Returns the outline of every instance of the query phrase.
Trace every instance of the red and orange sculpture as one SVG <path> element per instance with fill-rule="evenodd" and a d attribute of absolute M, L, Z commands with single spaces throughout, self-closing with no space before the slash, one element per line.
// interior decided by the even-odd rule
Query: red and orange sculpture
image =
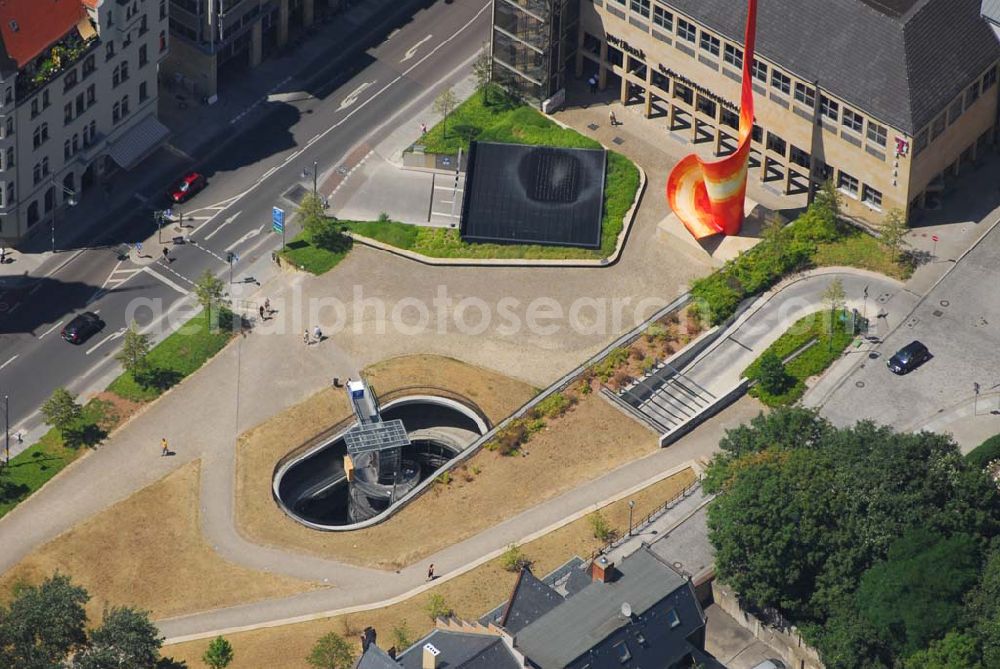
<path fill-rule="evenodd" d="M 717 160 L 704 160 L 694 154 L 687 156 L 676 165 L 668 177 L 666 187 L 667 200 L 679 219 L 697 240 L 717 234 L 738 235 L 742 225 L 754 113 L 751 69 L 754 59 L 757 0 L 749 0 L 742 72 L 741 104 L 738 135 L 738 148 L 733 154 Z"/>

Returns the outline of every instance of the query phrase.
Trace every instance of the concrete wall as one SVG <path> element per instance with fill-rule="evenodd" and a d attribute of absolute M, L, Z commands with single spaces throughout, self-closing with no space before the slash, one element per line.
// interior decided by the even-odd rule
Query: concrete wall
<path fill-rule="evenodd" d="M 825 669 L 825 665 L 821 662 L 818 652 L 807 644 L 793 626 L 789 623 L 783 624 L 780 628 L 766 623 L 743 609 L 735 592 L 713 579 L 712 584 L 712 596 L 715 603 L 739 624 L 752 633 L 755 638 L 781 653 L 781 658 L 789 669 Z"/>

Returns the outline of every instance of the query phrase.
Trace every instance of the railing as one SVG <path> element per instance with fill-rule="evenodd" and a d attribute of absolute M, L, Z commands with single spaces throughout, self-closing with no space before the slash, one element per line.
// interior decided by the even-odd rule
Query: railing
<path fill-rule="evenodd" d="M 618 547 L 634 537 L 634 533 L 637 528 L 642 528 L 657 519 L 675 506 L 680 500 L 689 496 L 696 490 L 701 487 L 702 480 L 700 476 L 691 484 L 687 486 L 665 502 L 647 514 L 645 518 L 633 524 L 629 531 L 620 534 L 616 533 L 616 537 L 591 553 L 590 560 L 594 560 L 601 555 Z"/>
<path fill-rule="evenodd" d="M 16 91 L 19 103 L 24 98 L 29 96 L 72 68 L 95 49 L 100 39 L 96 35 L 86 40 L 78 36 L 75 31 L 34 59 L 17 78 Z"/>

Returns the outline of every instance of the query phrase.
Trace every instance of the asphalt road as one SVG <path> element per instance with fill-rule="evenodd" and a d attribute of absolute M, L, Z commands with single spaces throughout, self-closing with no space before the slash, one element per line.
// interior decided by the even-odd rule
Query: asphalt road
<path fill-rule="evenodd" d="M 243 281 L 251 264 L 280 247 L 280 236 L 271 233 L 271 208 L 278 205 L 291 214 L 296 205 L 284 196 L 297 185 L 312 189 L 312 176 L 304 173 L 317 162 L 322 176 L 367 144 L 374 144 L 394 129 L 393 116 L 413 103 L 428 104 L 447 83 L 468 73 L 458 67 L 475 56 L 489 33 L 488 0 L 465 0 L 451 3 L 441 1 L 415 14 L 412 20 L 375 47 L 350 59 L 347 65 L 311 87 L 301 84 L 311 73 L 304 73 L 268 99 L 260 120 L 246 127 L 237 140 L 209 159 L 184 166 L 196 168 L 208 178 L 208 187 L 182 206 L 189 243 L 170 247 L 170 263 L 162 259 L 155 228 L 151 228 L 151 211 L 166 205 L 163 187 L 135 195 L 135 208 L 104 248 L 85 249 L 51 275 L 26 282 L 2 296 L 10 307 L 0 318 L 0 385 L 9 395 L 11 432 L 36 430 L 42 422 L 37 407 L 59 386 L 83 393 L 96 390 L 95 383 L 114 371 L 122 333 L 132 319 L 157 342 L 196 310 L 193 284 L 206 269 L 228 281 L 230 267 L 226 259 L 230 251 L 240 257 L 231 267 L 235 282 Z M 60 339 L 61 327 L 82 310 L 96 311 L 105 323 L 104 329 L 81 345 L 73 346 Z M 113 242 L 150 236 L 142 251 L 151 258 L 122 257 Z M 171 224 L 162 231 L 165 241 L 177 233 Z"/>

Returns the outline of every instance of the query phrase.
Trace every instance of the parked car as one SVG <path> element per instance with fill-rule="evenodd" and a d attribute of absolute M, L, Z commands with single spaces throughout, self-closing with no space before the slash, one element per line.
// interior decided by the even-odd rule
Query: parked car
<path fill-rule="evenodd" d="M 171 186 L 168 190 L 168 195 L 171 201 L 175 203 L 181 203 L 187 200 L 205 187 L 206 183 L 205 177 L 199 173 L 192 172 L 185 175 Z"/>
<path fill-rule="evenodd" d="M 913 341 L 902 348 L 893 355 L 887 362 L 887 366 L 892 372 L 898 375 L 902 375 L 911 371 L 930 358 L 931 354 L 925 345 L 918 341 Z"/>
<path fill-rule="evenodd" d="M 81 344 L 94 334 L 102 329 L 104 324 L 98 315 L 92 312 L 83 312 L 75 317 L 62 329 L 61 334 L 62 338 L 68 342 L 77 345 Z"/>
<path fill-rule="evenodd" d="M 785 664 L 779 660 L 773 659 L 768 659 L 754 666 L 752 669 L 786 669 Z"/>

